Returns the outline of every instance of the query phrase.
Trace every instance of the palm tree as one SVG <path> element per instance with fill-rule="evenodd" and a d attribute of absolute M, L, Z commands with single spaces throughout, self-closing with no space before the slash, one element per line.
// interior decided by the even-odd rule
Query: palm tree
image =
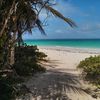
<path fill-rule="evenodd" d="M 21 32 L 22 30 L 31 31 L 32 27 L 33 29 L 35 24 L 37 24 L 38 27 L 41 32 L 44 33 L 44 31 L 41 24 L 41 21 L 38 19 L 40 11 L 43 9 L 45 9 L 49 11 L 56 16 L 60 18 L 69 24 L 71 27 L 76 26 L 74 22 L 68 18 L 66 18 L 60 13 L 56 10 L 52 8 L 50 2 L 52 0 L 45 0 L 47 1 L 39 0 L 8 0 L 10 1 L 5 0 L 1 0 L 0 3 L 0 7 L 1 5 L 0 10 L 1 10 L 0 14 L 3 15 L 0 17 L 3 17 L 3 21 L 4 25 L 3 24 L 2 29 L 0 33 L 0 36 L 2 36 L 3 32 L 5 29 L 9 20 L 11 20 L 11 18 L 15 13 L 16 19 L 14 20 L 16 24 L 17 22 L 18 24 L 17 28 L 20 27 Z M 0 25 L 2 22 L 1 20 Z M 6 8 L 3 7 L 7 6 L 6 7 Z M 20 26 L 19 24 L 20 22 Z"/>
<path fill-rule="evenodd" d="M 76 26 L 74 22 L 71 19 L 67 18 L 66 18 L 60 13 L 56 10 L 52 8 L 51 0 L 0 0 L 0 41 L 4 35 L 5 37 L 4 42 L 2 46 L 3 47 L 2 54 L 4 54 L 4 59 L 3 64 L 7 63 L 8 64 L 13 65 L 14 61 L 14 45 L 17 41 L 19 45 L 19 47 L 22 40 L 22 34 L 27 31 L 30 33 L 32 33 L 32 29 L 36 27 L 40 30 L 42 34 L 45 34 L 45 32 L 42 26 L 42 23 L 39 18 L 40 12 L 43 10 L 47 10 L 47 11 L 52 13 L 53 15 L 58 17 L 66 22 L 72 27 Z"/>
<path fill-rule="evenodd" d="M 40 21 L 39 16 L 40 12 L 45 9 L 46 10 L 49 12 L 50 12 L 54 15 L 58 17 L 66 22 L 72 27 L 76 26 L 76 25 L 71 19 L 67 18 L 66 18 L 60 13 L 56 10 L 52 8 L 51 0 L 8 0 L 10 1 L 6 0 L 0 0 L 0 25 L 1 29 L 0 32 L 0 36 L 1 38 L 3 33 L 4 35 L 6 32 L 7 37 L 8 37 L 6 42 L 9 43 L 8 41 L 10 41 L 10 45 L 10 46 L 14 47 L 11 45 L 12 43 L 13 45 L 14 41 L 16 42 L 16 38 L 19 45 L 20 46 L 21 41 L 22 43 L 22 35 L 25 31 L 29 31 L 27 32 L 32 33 L 32 29 L 36 27 L 40 30 L 42 34 L 45 34 L 45 32 L 42 26 L 42 22 Z M 12 36 L 12 32 L 13 34 L 13 39 L 11 38 Z M 17 38 L 15 37 L 17 34 Z M 11 51 L 11 50 L 12 49 L 8 50 Z"/>

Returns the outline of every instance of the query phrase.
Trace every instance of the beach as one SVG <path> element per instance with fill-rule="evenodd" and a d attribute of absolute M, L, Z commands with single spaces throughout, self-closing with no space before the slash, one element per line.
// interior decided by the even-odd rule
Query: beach
<path fill-rule="evenodd" d="M 47 69 L 50 68 L 50 69 L 55 68 L 59 70 L 60 71 L 65 72 L 63 71 L 67 72 L 65 71 L 72 73 L 72 72 L 74 73 L 78 73 L 77 68 L 76 68 L 80 61 L 81 61 L 88 57 L 98 55 L 100 54 L 100 50 L 98 49 L 94 49 L 82 48 L 66 47 L 54 46 L 56 47 L 50 46 L 41 46 L 40 45 L 39 50 L 43 52 L 47 55 L 48 55 L 47 59 L 50 61 L 48 62 L 52 64 L 52 67 L 48 67 L 47 65 Z"/>
<path fill-rule="evenodd" d="M 77 66 L 81 60 L 83 60 L 88 57 L 98 55 L 100 54 L 99 50 L 93 49 L 74 48 L 66 47 L 58 46 L 60 47 L 52 46 L 39 46 L 39 50 L 43 52 L 49 56 L 46 59 L 49 61 L 45 63 L 43 63 L 44 68 L 45 66 L 47 70 L 45 73 L 39 73 L 34 76 L 28 81 L 24 84 L 26 84 L 28 88 L 29 87 L 33 94 L 31 98 L 33 98 L 30 100 L 100 100 L 99 98 L 97 99 L 94 98 L 90 95 L 84 91 L 86 89 L 90 87 L 92 87 L 92 85 L 87 84 L 87 82 L 82 80 L 81 73 L 81 72 L 78 68 L 77 70 Z"/>

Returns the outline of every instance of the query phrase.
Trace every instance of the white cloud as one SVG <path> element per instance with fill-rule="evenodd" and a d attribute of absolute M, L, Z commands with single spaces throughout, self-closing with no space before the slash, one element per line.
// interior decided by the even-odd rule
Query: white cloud
<path fill-rule="evenodd" d="M 59 30 L 59 29 L 54 32 L 59 33 L 63 32 L 61 31 L 63 30 Z"/>
<path fill-rule="evenodd" d="M 75 30 L 77 33 L 97 33 L 95 32 L 100 31 L 100 23 L 96 22 L 98 23 L 85 23 L 80 26 L 80 27 Z"/>

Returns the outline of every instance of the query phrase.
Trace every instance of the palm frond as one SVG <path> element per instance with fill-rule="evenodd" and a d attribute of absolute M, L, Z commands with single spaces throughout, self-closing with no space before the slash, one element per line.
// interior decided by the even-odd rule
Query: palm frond
<path fill-rule="evenodd" d="M 72 27 L 76 27 L 77 25 L 69 18 L 64 17 L 61 13 L 54 9 L 48 5 L 45 5 L 45 8 L 48 10 L 54 15 L 60 18 L 66 22 Z"/>
<path fill-rule="evenodd" d="M 36 23 L 38 28 L 43 35 L 46 35 L 44 29 L 43 29 L 41 21 L 38 19 L 37 18 Z"/>

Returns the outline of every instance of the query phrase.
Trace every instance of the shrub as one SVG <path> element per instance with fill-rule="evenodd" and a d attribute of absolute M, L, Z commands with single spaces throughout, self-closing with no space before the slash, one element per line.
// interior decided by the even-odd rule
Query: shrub
<path fill-rule="evenodd" d="M 3 81 L 0 81 L 0 99 L 3 100 L 12 100 L 10 99 L 14 97 L 12 97 L 13 90 L 12 86 L 7 85 L 9 84 L 3 83 L 5 84 L 1 83 Z M 13 96 L 14 96 L 14 95 L 13 94 Z"/>
<path fill-rule="evenodd" d="M 46 69 L 40 65 L 35 63 L 31 61 L 26 61 L 24 62 L 19 62 L 14 64 L 14 67 L 18 75 L 23 76 L 28 76 L 33 74 L 37 72 L 41 72 L 39 71 L 44 72 Z"/>
<path fill-rule="evenodd" d="M 82 70 L 83 75 L 85 78 L 87 80 L 93 83 L 93 84 L 100 85 L 100 56 L 96 56 L 92 57 L 92 56 L 88 58 L 87 58 L 79 63 L 78 68 L 81 68 Z"/>
<path fill-rule="evenodd" d="M 43 71 L 47 70 L 38 63 L 43 60 L 44 62 L 45 57 L 47 57 L 47 55 L 46 55 L 42 52 L 39 52 L 38 48 L 36 47 L 38 46 L 24 46 L 26 47 L 22 46 L 20 47 L 16 47 L 15 50 L 15 62 L 14 67 L 18 75 L 24 76 L 29 75 L 31 75 L 35 73 L 36 72 L 41 71 L 45 72 Z"/>
<path fill-rule="evenodd" d="M 19 96 L 17 94 L 18 91 L 16 87 L 17 85 L 17 84 L 21 83 L 24 81 L 20 78 L 16 78 L 11 76 L 9 78 L 8 76 L 4 77 L 0 76 L 0 100 L 15 100 L 15 97 Z"/>
<path fill-rule="evenodd" d="M 28 76 L 40 71 L 45 72 L 43 71 L 47 70 L 38 63 L 43 60 L 44 62 L 44 60 L 47 55 L 46 56 L 43 52 L 39 52 L 38 48 L 36 47 L 38 46 L 23 46 L 21 47 L 16 47 L 15 50 L 15 61 L 14 65 L 9 67 L 9 68 L 4 67 L 4 70 L 8 71 L 6 72 L 4 73 L 0 72 L 0 100 L 15 100 L 16 97 L 20 97 L 19 96 L 24 94 L 22 90 L 25 89 L 20 85 L 24 85 L 22 84 L 21 83 L 25 81 L 25 77 L 19 77 L 22 76 Z M 1 70 L 1 63 L 3 58 L 1 56 L 2 56 L 1 53 L 3 52 L 0 52 L 0 68 Z M 9 72 L 10 69 L 11 72 Z M 1 51 L 1 46 L 0 49 Z"/>

